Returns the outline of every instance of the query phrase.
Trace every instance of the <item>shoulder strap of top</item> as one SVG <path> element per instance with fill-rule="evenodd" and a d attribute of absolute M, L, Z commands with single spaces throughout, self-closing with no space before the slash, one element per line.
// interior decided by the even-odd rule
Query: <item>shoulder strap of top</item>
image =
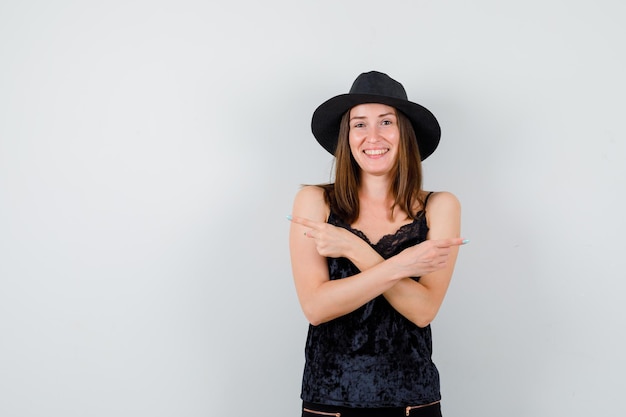
<path fill-rule="evenodd" d="M 424 205 L 421 211 L 420 215 L 423 216 L 424 221 L 426 221 L 427 223 L 426 207 L 429 199 L 434 192 L 432 191 L 430 191 L 427 195 L 424 201 Z M 428 227 L 428 224 L 427 225 Z"/>
<path fill-rule="evenodd" d="M 424 210 L 425 210 L 429 199 L 434 192 L 432 191 L 430 192 L 429 192 L 424 201 Z"/>

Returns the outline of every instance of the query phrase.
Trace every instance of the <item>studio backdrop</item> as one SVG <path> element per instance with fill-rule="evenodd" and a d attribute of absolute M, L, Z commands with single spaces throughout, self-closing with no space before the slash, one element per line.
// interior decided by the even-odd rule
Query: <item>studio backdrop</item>
<path fill-rule="evenodd" d="M 135 1 L 5 0 L 0 7 L 0 415 L 9 417 L 262 416 L 297 416 L 307 325 L 296 298 L 289 261 L 287 216 L 300 185 L 331 181 L 332 159 L 315 141 L 309 128 L 313 110 L 327 98 L 348 91 L 356 75 L 375 69 L 402 81 L 411 99 L 431 109 L 442 125 L 441 147 L 424 163 L 425 189 L 452 191 L 462 203 L 462 234 L 472 242 L 462 248 L 446 300 L 433 324 L 434 358 L 441 374 L 444 416 L 452 417 L 625 416 L 623 396 L 625 364 L 625 193 L 626 3 L 619 1 L 385 1 Z"/>

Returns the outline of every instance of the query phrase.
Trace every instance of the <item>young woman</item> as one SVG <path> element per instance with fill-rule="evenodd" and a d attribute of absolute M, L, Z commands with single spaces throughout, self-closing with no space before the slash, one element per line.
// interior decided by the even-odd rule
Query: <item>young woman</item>
<path fill-rule="evenodd" d="M 385 74 L 373 71 L 359 75 L 349 93 L 331 98 L 316 109 L 312 121 L 312 130 L 318 142 L 336 158 L 334 184 L 303 187 L 296 196 L 291 217 L 290 246 L 293 275 L 300 304 L 310 324 L 305 351 L 306 361 L 302 386 L 303 416 L 380 417 L 403 416 L 440 416 L 439 374 L 431 359 L 432 352 L 430 323 L 440 308 L 452 276 L 459 245 L 467 242 L 460 238 L 460 204 L 453 194 L 445 192 L 427 192 L 422 189 L 421 162 L 437 148 L 440 136 L 439 124 L 431 112 L 420 105 L 409 101 L 402 85 Z"/>

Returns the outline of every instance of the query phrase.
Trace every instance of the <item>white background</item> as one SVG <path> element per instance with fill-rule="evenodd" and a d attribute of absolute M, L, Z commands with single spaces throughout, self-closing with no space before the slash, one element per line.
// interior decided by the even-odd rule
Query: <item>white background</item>
<path fill-rule="evenodd" d="M 0 416 L 15 416 L 293 416 L 299 415 L 299 389 L 307 324 L 297 303 L 290 272 L 286 218 L 299 184 L 327 182 L 332 161 L 310 134 L 310 114 L 323 100 L 347 91 L 358 73 L 376 69 L 402 81 L 411 99 L 429 107 L 440 120 L 444 136 L 437 152 L 425 162 L 426 189 L 453 191 L 463 203 L 463 235 L 472 242 L 463 249 L 448 297 L 433 325 L 436 363 L 441 371 L 444 415 L 451 417 L 624 415 L 626 284 L 624 251 L 626 67 L 626 3 L 620 0 L 436 1 L 132 1 L 1 1 L 0 6 Z"/>

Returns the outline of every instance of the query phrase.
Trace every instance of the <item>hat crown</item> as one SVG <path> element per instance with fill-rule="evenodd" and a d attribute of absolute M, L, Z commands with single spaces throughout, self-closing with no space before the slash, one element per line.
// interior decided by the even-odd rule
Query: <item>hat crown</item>
<path fill-rule="evenodd" d="M 375 71 L 360 74 L 353 84 L 348 94 L 362 94 L 377 95 L 396 98 L 404 100 L 408 99 L 405 89 L 400 83 L 383 73 Z"/>

